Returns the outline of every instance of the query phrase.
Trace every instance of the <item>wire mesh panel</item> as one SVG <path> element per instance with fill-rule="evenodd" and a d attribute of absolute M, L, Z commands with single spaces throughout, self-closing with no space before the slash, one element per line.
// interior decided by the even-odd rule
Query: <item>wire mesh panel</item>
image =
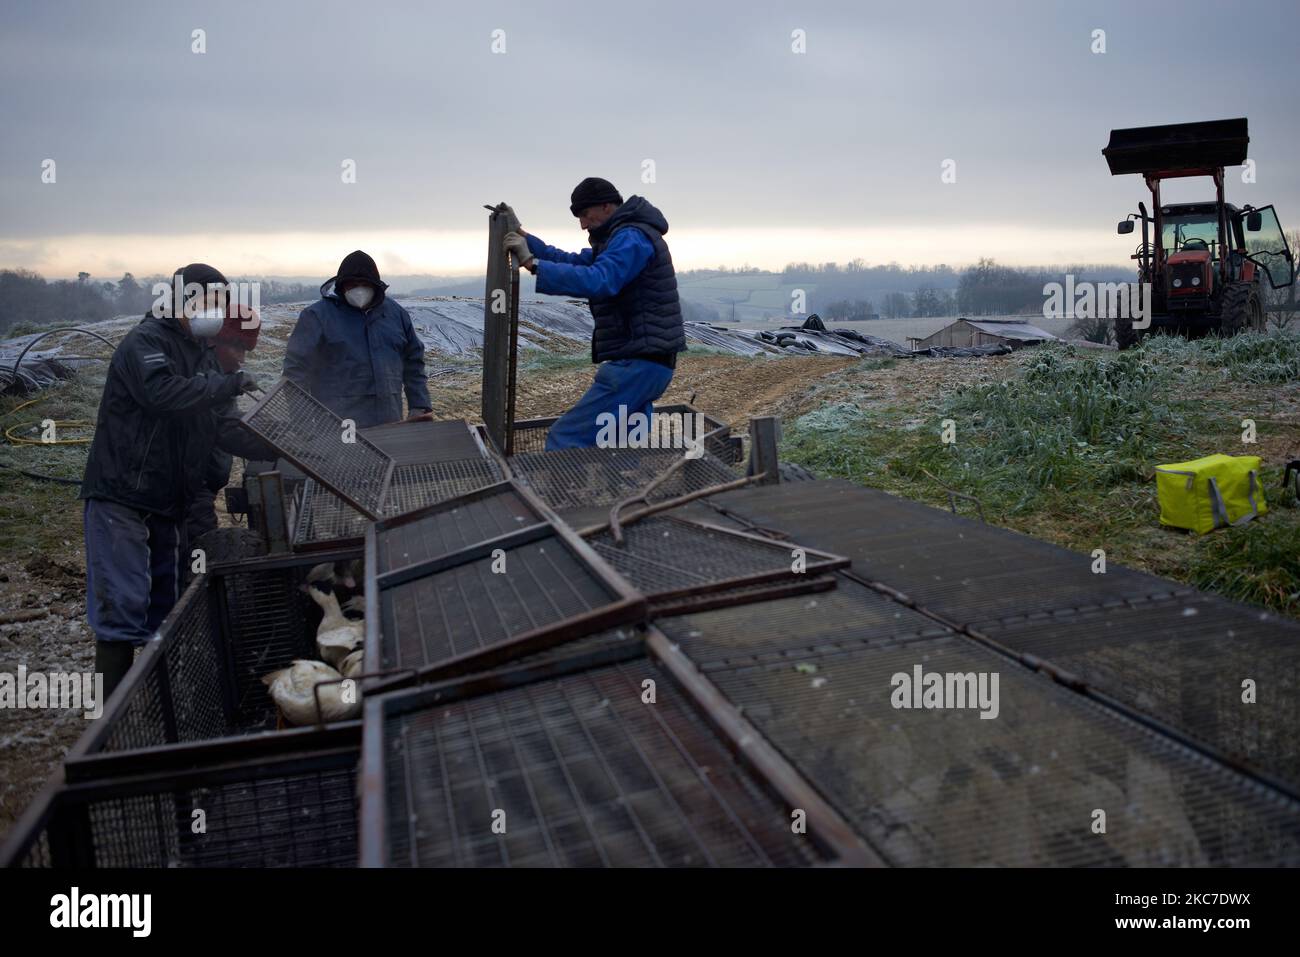
<path fill-rule="evenodd" d="M 546 437 L 550 427 L 558 417 L 552 417 L 544 419 L 518 420 L 514 423 L 513 436 L 513 454 L 517 456 L 524 453 L 543 452 L 545 448 Z"/>
<path fill-rule="evenodd" d="M 797 548 L 790 544 L 661 515 L 644 519 L 622 529 L 623 541 L 616 543 L 610 530 L 588 538 L 596 552 L 649 598 L 694 594 L 742 585 L 827 571 L 848 562 L 822 553 Z"/>
<path fill-rule="evenodd" d="M 379 518 L 393 464 L 392 458 L 362 435 L 345 430 L 343 420 L 289 379 L 281 379 L 241 421 L 244 426 L 279 451 L 282 455 L 369 518 Z"/>
<path fill-rule="evenodd" d="M 592 670 L 445 704 L 422 705 L 428 692 L 389 695 L 384 701 L 378 751 L 382 786 L 364 796 L 362 818 L 377 816 L 382 863 L 393 866 L 520 867 L 543 866 L 805 866 L 824 860 L 808 837 L 792 833 L 788 812 L 730 757 L 725 746 L 668 677 L 645 660 Z M 648 679 L 657 683 L 654 705 L 642 701 Z"/>
<path fill-rule="evenodd" d="M 202 740 L 223 735 L 228 727 L 228 715 L 222 699 L 222 674 L 218 647 L 213 634 L 208 581 L 201 577 L 190 584 L 160 630 L 161 641 L 147 646 L 136 668 L 130 673 L 126 704 L 114 714 L 103 717 L 108 732 L 102 739 L 101 749 L 115 751 L 149 747 L 176 741 Z M 80 755 L 79 746 L 72 755 Z"/>
<path fill-rule="evenodd" d="M 27 829 L 11 835 L 0 857 L 0 865 L 36 867 L 327 867 L 357 865 L 356 773 L 359 756 L 359 722 L 346 731 L 350 745 L 338 746 L 337 736 L 297 754 L 209 767 L 200 765 L 154 774 L 68 785 L 46 792 Z M 194 833 L 195 811 L 203 811 L 204 832 Z"/>
<path fill-rule="evenodd" d="M 491 459 L 475 458 L 400 465 L 395 467 L 382 509 L 384 516 L 395 516 L 454 498 L 501 481 L 503 471 Z M 305 547 L 361 541 L 368 519 L 330 491 L 312 480 L 305 484 L 294 535 L 294 547 Z"/>
<path fill-rule="evenodd" d="M 611 505 L 638 492 L 684 455 L 680 449 L 653 449 L 583 448 L 549 452 L 520 453 L 511 459 L 512 470 L 550 506 L 559 511 L 596 505 Z M 734 473 L 707 452 L 686 465 L 655 491 L 650 501 L 660 501 L 734 480 Z"/>
<path fill-rule="evenodd" d="M 425 671 L 533 635 L 579 621 L 587 622 L 586 632 L 638 617 L 640 608 L 622 601 L 606 582 L 553 535 L 505 550 L 501 556 L 486 555 L 380 591 L 381 627 L 378 661 L 367 670 L 415 669 Z M 576 626 L 570 637 L 579 637 L 584 631 Z M 603 618 L 597 614 L 603 611 L 611 613 Z"/>
<path fill-rule="evenodd" d="M 1190 594 L 1192 590 L 1169 581 L 1110 564 L 1105 574 L 1093 574 L 1091 558 L 1038 540 L 874 490 L 839 481 L 820 481 L 753 488 L 724 494 L 717 502 L 729 514 L 744 518 L 765 529 L 779 529 L 796 540 L 850 557 L 857 573 L 901 591 L 922 606 L 958 624 L 967 625 L 1020 613 L 1111 604 L 1163 595 Z"/>
<path fill-rule="evenodd" d="M 1127 607 L 1020 616 L 980 627 L 990 638 L 1017 651 L 1045 659 L 1106 694 L 1300 788 L 1300 623 L 1213 596 L 1198 595 L 1137 603 Z"/>
<path fill-rule="evenodd" d="M 734 606 L 710 611 L 656 619 L 656 626 L 681 647 L 703 671 L 746 664 L 802 660 L 809 655 L 860 645 L 865 642 L 953 633 L 929 618 L 838 574 L 835 590 Z"/>
<path fill-rule="evenodd" d="M 723 507 L 765 526 L 770 523 L 853 554 L 858 572 L 905 592 L 918 603 L 1022 653 L 1033 654 L 1131 708 L 1147 713 L 1232 757 L 1300 786 L 1300 749 L 1293 730 L 1300 725 L 1299 626 L 1256 609 L 1200 594 L 1179 584 L 1110 565 L 1105 574 L 1094 574 L 1088 557 L 873 491 L 837 483 L 819 483 L 819 493 L 802 502 L 787 492 L 765 488 L 726 496 Z M 1243 699 L 1247 679 L 1261 691 L 1252 703 Z"/>
<path fill-rule="evenodd" d="M 1176 866 L 1300 864 L 1300 804 L 1231 769 L 1092 702 L 959 635 L 865 644 L 855 649 L 808 655 L 802 660 L 710 671 L 709 677 L 891 864 L 937 866 Z M 1105 832 L 1096 832 L 1097 811 L 1105 813 Z"/>
<path fill-rule="evenodd" d="M 362 430 L 361 434 L 393 459 L 395 466 L 484 458 L 484 451 L 476 439 L 473 431 L 464 419 L 391 423 Z"/>
<path fill-rule="evenodd" d="M 479 458 L 453 460 L 405 465 L 395 470 L 384 507 L 384 516 L 399 515 L 424 506 L 449 499 L 500 481 L 503 477 L 500 467 L 492 460 Z"/>
<path fill-rule="evenodd" d="M 546 521 L 528 501 L 510 484 L 502 483 L 484 488 L 483 494 L 467 494 L 426 509 L 380 523 L 375 530 L 377 572 L 381 575 L 400 568 L 405 568 L 532 525 L 541 524 Z"/>

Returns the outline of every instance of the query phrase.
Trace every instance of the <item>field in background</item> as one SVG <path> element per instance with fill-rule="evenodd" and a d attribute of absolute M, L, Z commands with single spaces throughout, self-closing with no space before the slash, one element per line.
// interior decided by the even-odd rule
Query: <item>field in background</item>
<path fill-rule="evenodd" d="M 828 330 L 850 328 L 862 333 L 891 340 L 905 347 L 909 337 L 923 338 L 952 323 L 957 317 L 944 317 L 872 320 L 868 321 L 826 322 Z M 1058 337 L 1067 338 L 1069 328 L 1074 321 L 1069 319 L 1046 319 L 1041 316 L 989 317 L 971 317 L 987 321 L 995 321 L 1000 318 L 1023 320 Z M 782 320 L 767 323 L 739 322 L 734 323 L 726 322 L 716 323 L 725 327 L 753 326 L 759 328 L 774 328 L 778 326 L 800 324 L 792 317 L 787 317 Z"/>

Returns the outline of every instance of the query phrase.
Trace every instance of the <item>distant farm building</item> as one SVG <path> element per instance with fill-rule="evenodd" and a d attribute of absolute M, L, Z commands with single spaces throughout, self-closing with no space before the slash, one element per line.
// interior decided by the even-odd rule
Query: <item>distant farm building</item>
<path fill-rule="evenodd" d="M 913 352 L 933 347 L 957 347 L 964 348 L 995 345 L 1005 345 L 1016 348 L 1045 341 L 1059 341 L 1058 337 L 1023 320 L 1005 320 L 989 321 L 960 318 L 925 338 L 908 337 L 908 344 Z"/>

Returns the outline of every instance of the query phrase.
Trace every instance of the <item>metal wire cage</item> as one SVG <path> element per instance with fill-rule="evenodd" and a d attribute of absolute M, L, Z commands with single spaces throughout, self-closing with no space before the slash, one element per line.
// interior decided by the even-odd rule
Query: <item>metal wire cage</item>
<path fill-rule="evenodd" d="M 850 554 L 857 574 L 903 594 L 917 606 L 1030 660 L 1122 708 L 1199 742 L 1230 761 L 1243 762 L 1300 794 L 1300 623 L 1258 608 L 1199 593 L 1185 585 L 1112 564 L 1099 574 L 1092 557 L 845 482 L 821 482 L 813 495 L 776 485 L 727 494 L 721 505 L 732 518 L 750 520 L 760 527 L 779 525 L 797 537 Z M 1259 691 L 1254 701 L 1243 700 L 1248 678 Z M 847 521 L 854 515 L 870 516 L 870 521 Z"/>
<path fill-rule="evenodd" d="M 207 759 L 193 755 L 185 765 L 157 767 L 149 773 L 74 783 L 51 782 L 0 846 L 0 866 L 45 868 L 192 867 L 349 867 L 357 864 L 356 786 L 360 744 L 360 722 L 353 722 L 284 742 L 282 748 L 239 759 L 224 751 Z"/>
<path fill-rule="evenodd" d="M 271 558 L 212 568 L 192 581 L 160 629 L 158 639 L 147 644 L 100 717 L 71 749 L 64 763 L 70 778 L 101 776 L 143 757 L 163 755 L 181 745 L 249 734 L 275 727 L 276 711 L 261 677 L 300 658 L 316 658 L 314 639 L 317 608 L 299 587 L 319 557 L 340 559 L 360 557 L 354 550 L 313 558 Z"/>
<path fill-rule="evenodd" d="M 392 687 L 412 681 L 430 681 L 483 670 L 607 629 L 641 621 L 646 608 L 645 598 L 604 562 L 587 543 L 560 522 L 528 490 L 512 480 L 375 525 L 366 536 L 367 639 L 366 672 L 399 672 L 369 687 Z"/>
<path fill-rule="evenodd" d="M 878 640 L 761 664 L 709 670 L 709 677 L 891 864 L 919 866 L 1271 866 L 1300 864 L 1300 803 L 1241 772 L 1095 703 L 960 635 Z M 920 674 L 939 674 L 942 687 L 966 689 L 966 698 L 925 699 L 920 692 Z M 980 697 L 979 677 L 999 676 L 995 695 Z"/>
<path fill-rule="evenodd" d="M 646 659 L 564 674 L 483 680 L 380 696 L 368 704 L 364 777 L 368 784 L 362 799 L 363 865 L 377 866 L 533 867 L 700 866 L 810 866 L 829 860 L 810 836 L 793 832 L 788 811 L 741 765 L 670 677 Z M 657 686 L 653 705 L 645 702 L 647 682 Z"/>
<path fill-rule="evenodd" d="M 1300 789 L 1300 623 L 1211 595 L 1169 597 L 1106 607 L 1024 615 L 981 627 L 992 640 L 1045 661 L 1128 706 L 1182 730 L 1239 762 L 1243 762 Z M 1256 690 L 1253 697 L 1246 694 L 1247 683 Z"/>

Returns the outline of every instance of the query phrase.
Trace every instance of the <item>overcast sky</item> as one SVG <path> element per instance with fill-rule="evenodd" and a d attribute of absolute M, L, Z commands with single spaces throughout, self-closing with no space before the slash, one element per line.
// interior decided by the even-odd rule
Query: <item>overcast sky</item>
<path fill-rule="evenodd" d="M 570 190 L 584 175 L 601 175 L 661 206 L 678 268 L 750 264 L 777 268 L 791 260 L 965 264 L 984 254 L 1015 263 L 1124 262 L 1137 239 L 1115 236 L 1115 224 L 1145 193 L 1139 177 L 1110 177 L 1100 152 L 1111 128 L 1248 115 L 1257 182 L 1229 171 L 1229 200 L 1277 206 L 1284 226 L 1300 226 L 1300 107 L 1295 94 L 1298 2 L 765 3 L 748 0 L 511 3 L 371 2 L 4 2 L 0 14 L 0 268 L 34 268 L 49 276 L 162 272 L 192 260 L 208 260 L 230 274 L 327 275 L 351 248 L 366 248 L 387 273 L 465 274 L 482 271 L 487 202 L 511 201 L 526 227 L 556 245 L 580 249 L 585 239 L 567 209 Z M 1175 201 L 1209 193 L 1208 180 L 1173 192 Z M 942 183 L 943 161 L 955 160 L 956 182 Z M 192 52 L 194 30 L 205 30 L 206 53 Z M 1094 30 L 1105 30 L 1105 53 L 1092 53 Z M 344 160 L 355 161 L 356 183 L 342 182 Z M 55 160 L 55 183 L 41 182 L 46 159 Z M 795 30 L 805 31 L 806 53 L 792 51 Z M 653 160 L 654 182 L 643 182 L 645 160 Z M 506 52 L 492 52 L 498 29 Z"/>

